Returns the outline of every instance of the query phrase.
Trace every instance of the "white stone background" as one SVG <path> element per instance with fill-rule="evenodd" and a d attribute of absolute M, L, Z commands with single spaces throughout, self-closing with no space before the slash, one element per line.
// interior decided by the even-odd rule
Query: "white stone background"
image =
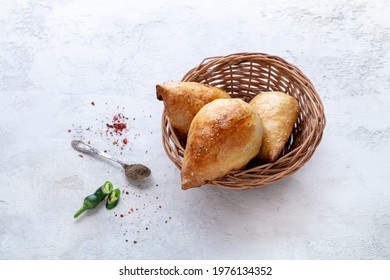
<path fill-rule="evenodd" d="M 0 0 L 0 259 L 390 259 L 390 129 L 389 82 L 390 2 L 385 0 L 369 1 L 355 0 L 325 1 L 235 1 L 229 0 L 207 1 L 106 1 L 44 0 L 38 1 Z M 310 78 L 324 102 L 327 124 L 322 141 L 311 160 L 295 174 L 280 182 L 255 190 L 235 191 L 207 186 L 186 191 L 180 190 L 180 173 L 166 155 L 161 144 L 160 124 L 162 104 L 155 99 L 155 84 L 170 80 L 180 80 L 186 72 L 207 57 L 230 54 L 237 52 L 262 52 L 279 56 L 296 65 Z M 153 171 L 153 178 L 139 187 L 127 181 L 118 165 L 86 156 L 82 158 L 70 147 L 70 141 L 82 137 L 94 144 L 129 162 L 139 162 L 149 165 Z M 107 212 L 103 205 L 74 220 L 72 215 L 81 205 L 83 199 L 106 180 L 111 180 L 116 187 L 129 191 L 115 210 Z M 127 137 L 131 140 L 122 151 L 111 143 L 113 139 L 85 130 L 91 125 L 94 131 L 103 131 L 106 119 L 119 112 L 129 117 Z M 130 207 L 139 207 L 138 211 L 127 214 Z M 114 214 L 125 213 L 122 219 Z"/>

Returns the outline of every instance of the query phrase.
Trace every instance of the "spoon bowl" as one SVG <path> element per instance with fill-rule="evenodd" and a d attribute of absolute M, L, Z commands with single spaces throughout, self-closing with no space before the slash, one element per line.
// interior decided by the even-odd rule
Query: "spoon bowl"
<path fill-rule="evenodd" d="M 135 180 L 143 180 L 148 179 L 151 175 L 151 170 L 147 167 L 141 164 L 130 164 L 125 167 L 125 173 L 128 178 Z"/>

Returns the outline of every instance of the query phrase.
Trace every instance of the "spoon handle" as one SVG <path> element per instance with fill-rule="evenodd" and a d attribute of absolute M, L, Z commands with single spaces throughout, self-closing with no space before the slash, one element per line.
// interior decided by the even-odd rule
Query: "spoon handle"
<path fill-rule="evenodd" d="M 122 165 L 123 168 L 126 168 L 127 164 L 111 156 L 106 153 L 95 148 L 81 140 L 72 140 L 71 144 L 74 149 L 81 152 L 88 154 L 95 154 L 100 156 L 118 163 Z"/>

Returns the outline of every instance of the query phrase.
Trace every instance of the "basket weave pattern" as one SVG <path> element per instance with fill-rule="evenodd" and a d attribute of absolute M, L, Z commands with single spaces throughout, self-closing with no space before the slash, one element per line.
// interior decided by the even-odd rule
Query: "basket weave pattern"
<path fill-rule="evenodd" d="M 208 184 L 233 189 L 240 189 L 257 188 L 280 180 L 294 173 L 310 159 L 321 140 L 326 121 L 325 120 L 323 105 L 311 82 L 299 69 L 279 57 L 260 53 L 239 53 L 226 56 L 207 58 L 198 66 L 192 69 L 183 77 L 182 81 L 189 81 L 202 83 L 222 88 L 233 98 L 240 98 L 249 102 L 253 97 L 263 91 L 279 91 L 284 92 L 296 98 L 300 108 L 300 114 L 291 135 L 284 148 L 277 162 L 265 164 L 256 161 L 240 170 L 233 171 L 224 177 L 208 182 Z M 181 171 L 185 143 L 179 138 L 170 124 L 165 109 L 162 116 L 162 135 L 164 148 L 168 156 Z"/>

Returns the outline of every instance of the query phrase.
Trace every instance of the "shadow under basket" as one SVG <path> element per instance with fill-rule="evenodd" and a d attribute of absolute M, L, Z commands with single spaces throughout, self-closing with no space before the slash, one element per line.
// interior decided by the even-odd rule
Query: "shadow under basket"
<path fill-rule="evenodd" d="M 183 77 L 182 81 L 207 84 L 224 89 L 232 98 L 240 98 L 248 102 L 255 96 L 265 91 L 279 91 L 287 93 L 297 99 L 300 109 L 300 113 L 291 135 L 277 161 L 273 163 L 263 163 L 255 159 L 242 169 L 233 171 L 223 177 L 207 182 L 207 184 L 238 190 L 261 187 L 279 181 L 294 173 L 310 159 L 321 140 L 326 121 L 322 102 L 309 79 L 296 67 L 276 56 L 260 53 L 238 53 L 225 56 L 208 58 L 202 61 L 200 65 L 192 69 Z M 162 138 L 165 151 L 174 164 L 181 170 L 185 146 L 185 140 L 181 139 L 171 126 L 165 108 L 162 117 Z"/>

